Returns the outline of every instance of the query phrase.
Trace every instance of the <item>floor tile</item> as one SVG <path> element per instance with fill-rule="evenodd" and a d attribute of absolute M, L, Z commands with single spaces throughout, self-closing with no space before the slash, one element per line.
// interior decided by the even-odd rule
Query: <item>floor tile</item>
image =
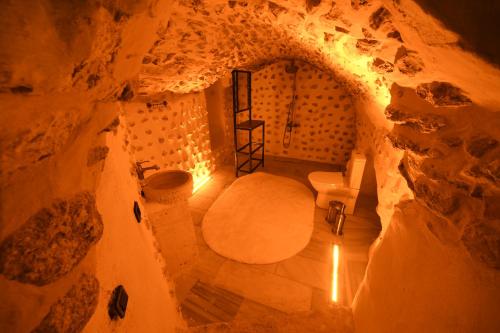
<path fill-rule="evenodd" d="M 279 310 L 285 312 L 290 312 L 305 311 L 309 310 L 311 302 L 311 288 L 297 282 L 260 270 L 242 265 L 236 265 L 231 262 L 225 262 L 219 271 L 215 280 L 215 284 L 254 301 Z"/>
<path fill-rule="evenodd" d="M 205 325 L 210 323 L 219 322 L 229 322 L 235 317 L 243 300 L 243 297 L 223 289 L 198 281 L 192 288 L 189 293 L 181 304 L 181 311 L 189 326 Z"/>
<path fill-rule="evenodd" d="M 376 213 L 376 198 L 359 196 L 354 215 L 347 215 L 342 237 L 335 236 L 331 230 L 333 226 L 325 221 L 327 210 L 316 207 L 314 214 L 314 228 L 311 239 L 307 246 L 295 256 L 279 263 L 267 265 L 250 265 L 241 263 L 222 257 L 210 249 L 204 240 L 201 229 L 203 217 L 214 201 L 236 179 L 233 170 L 233 166 L 223 166 L 214 173 L 211 180 L 189 199 L 189 208 L 192 217 L 197 246 L 199 250 L 199 259 L 191 270 L 175 280 L 177 297 L 182 303 L 182 312 L 188 318 L 190 326 L 249 318 L 258 322 L 261 315 L 268 314 L 314 310 L 329 312 L 338 305 L 350 306 L 353 298 L 364 276 L 368 259 L 368 249 L 380 232 L 380 221 Z M 303 183 L 315 193 L 306 177 L 310 172 L 319 170 L 337 171 L 338 167 L 317 163 L 278 158 L 269 158 L 263 171 L 291 178 Z M 339 302 L 335 304 L 331 302 L 332 254 L 332 242 L 341 243 L 339 275 Z M 156 212 L 162 207 L 145 207 Z"/>
<path fill-rule="evenodd" d="M 300 252 L 297 255 L 302 257 L 311 259 L 326 263 L 331 263 L 331 246 L 330 242 L 320 240 L 312 237 L 310 241 L 306 247 Z"/>

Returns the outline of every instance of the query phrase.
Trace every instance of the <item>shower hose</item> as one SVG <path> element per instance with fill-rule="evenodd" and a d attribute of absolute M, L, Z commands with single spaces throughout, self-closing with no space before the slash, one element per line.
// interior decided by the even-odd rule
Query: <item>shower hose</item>
<path fill-rule="evenodd" d="M 295 98 L 296 100 L 296 83 L 297 69 L 296 66 L 293 73 L 292 92 L 291 103 L 290 101 L 285 128 L 283 135 L 282 142 L 284 148 L 289 148 L 292 138 L 293 128 L 295 127 L 294 122 Z M 294 66 L 293 62 L 291 66 Z"/>

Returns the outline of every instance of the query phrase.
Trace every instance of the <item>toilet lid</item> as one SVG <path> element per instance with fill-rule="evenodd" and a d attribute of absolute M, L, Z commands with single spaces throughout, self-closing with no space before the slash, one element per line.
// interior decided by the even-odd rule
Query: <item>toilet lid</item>
<path fill-rule="evenodd" d="M 316 171 L 318 172 L 314 172 L 310 173 L 308 177 L 309 177 L 310 181 L 321 183 L 334 184 L 343 185 L 344 181 L 343 180 L 343 176 L 341 172 L 326 172 Z"/>

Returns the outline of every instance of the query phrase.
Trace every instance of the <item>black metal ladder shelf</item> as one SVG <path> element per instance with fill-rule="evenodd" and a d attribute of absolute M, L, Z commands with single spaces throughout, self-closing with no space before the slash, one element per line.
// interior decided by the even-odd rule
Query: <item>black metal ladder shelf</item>
<path fill-rule="evenodd" d="M 262 120 L 252 120 L 252 113 L 251 88 L 251 71 L 233 70 L 232 74 L 233 90 L 233 117 L 234 133 L 235 155 L 235 159 L 236 177 L 238 177 L 240 172 L 248 173 L 252 173 L 260 166 L 264 166 L 264 150 L 265 122 Z M 247 103 L 246 107 L 240 109 L 239 92 L 239 78 L 246 75 Z M 248 135 L 248 142 L 240 146 L 238 142 L 238 131 L 247 131 Z M 260 127 L 261 129 L 261 141 L 254 141 L 255 137 L 252 132 Z M 244 112 L 248 112 L 248 119 L 239 123 L 237 115 Z M 253 155 L 260 151 L 260 158 L 253 157 L 255 156 Z M 240 164 L 240 157 L 245 158 Z"/>

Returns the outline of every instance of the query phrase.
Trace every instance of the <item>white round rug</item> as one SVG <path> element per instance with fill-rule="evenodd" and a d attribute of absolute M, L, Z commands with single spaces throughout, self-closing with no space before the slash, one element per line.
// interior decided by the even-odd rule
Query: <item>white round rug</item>
<path fill-rule="evenodd" d="M 303 249 L 308 243 L 312 235 L 314 214 L 314 197 L 310 190 L 304 185 L 297 181 L 284 177 L 259 172 L 238 178 L 221 194 L 210 208 L 203 219 L 202 230 L 204 238 L 210 248 L 221 255 L 240 262 L 252 264 L 267 264 L 276 262 L 289 258 Z"/>

